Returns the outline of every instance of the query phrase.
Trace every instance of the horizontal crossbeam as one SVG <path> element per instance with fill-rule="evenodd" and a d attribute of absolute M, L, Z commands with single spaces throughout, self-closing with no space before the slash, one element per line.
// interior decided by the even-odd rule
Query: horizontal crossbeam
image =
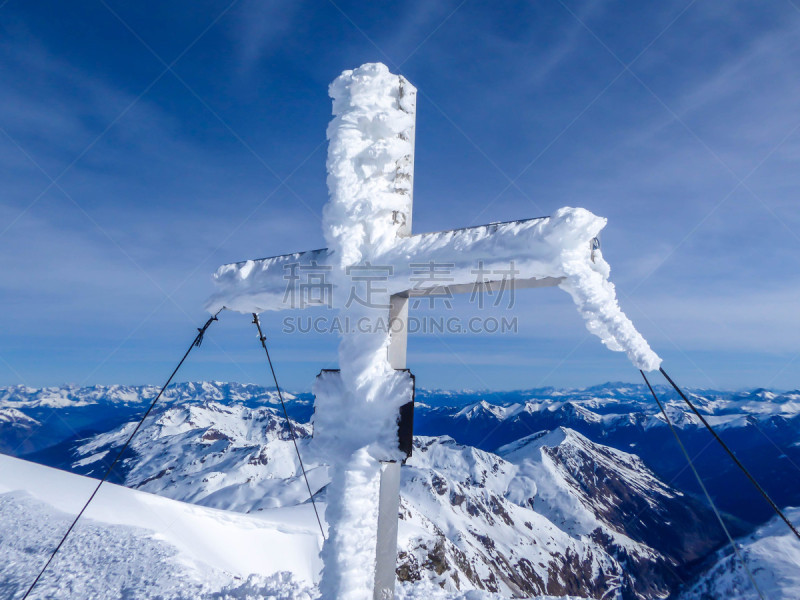
<path fill-rule="evenodd" d="M 540 225 L 547 221 L 548 216 L 416 235 L 398 239 L 394 248 L 371 261 L 372 273 L 384 275 L 374 284 L 394 295 L 412 297 L 496 291 L 511 284 L 517 289 L 557 286 L 564 278 L 552 275 L 549 266 L 537 270 L 537 263 L 547 256 L 551 243 L 540 235 Z M 214 276 L 219 292 L 209 300 L 208 308 L 221 307 L 248 312 L 304 308 L 315 304 L 297 296 L 294 291 L 302 295 L 304 285 L 324 286 L 332 283 L 327 275 L 335 266 L 333 253 L 325 248 L 234 263 L 220 267 Z M 424 275 L 427 266 L 430 278 Z"/>

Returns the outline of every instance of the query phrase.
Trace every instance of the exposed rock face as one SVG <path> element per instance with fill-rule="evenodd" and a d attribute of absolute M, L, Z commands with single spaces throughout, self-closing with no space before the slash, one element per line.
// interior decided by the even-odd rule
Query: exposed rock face
<path fill-rule="evenodd" d="M 495 591 L 507 596 L 562 595 L 623 600 L 665 597 L 696 571 L 696 563 L 718 548 L 722 536 L 705 507 L 666 484 L 635 455 L 593 442 L 570 428 L 557 427 L 513 441 L 492 453 L 460 444 L 447 437 L 417 437 L 414 456 L 403 469 L 398 577 L 403 581 L 429 580 L 447 589 Z M 256 400 L 246 398 L 247 387 L 216 384 L 182 384 L 175 397 L 153 411 L 116 474 L 127 485 L 180 500 L 242 512 L 306 502 L 308 498 L 283 414 L 266 405 L 275 401 L 266 391 Z M 505 407 L 483 403 L 461 410 L 451 427 L 464 423 L 485 428 L 489 421 L 508 424 L 518 418 L 567 420 L 610 433 L 640 429 L 653 435 L 664 427 L 653 416 L 602 415 L 574 403 L 536 405 L 532 402 Z M 65 441 L 57 448 L 62 467 L 91 476 L 102 472 L 134 425 L 128 415 L 110 425 Z M 74 405 L 101 406 L 93 391 L 27 394 L 17 390 L 13 402 L 23 414 L 62 402 L 66 407 L 53 410 L 74 411 Z M 313 488 L 321 500 L 328 480 L 327 468 L 314 460 L 309 451 L 310 425 L 294 424 Z M 151 390 L 115 389 L 114 406 L 139 407 Z M 9 426 L 24 433 L 29 421 L 25 418 Z M 424 423 L 426 407 L 417 410 Z"/>
<path fill-rule="evenodd" d="M 535 432 L 567 427 L 587 436 L 592 441 L 635 453 L 663 480 L 686 492 L 702 498 L 702 494 L 646 385 L 609 383 L 589 388 L 565 390 L 545 389 L 505 392 L 418 392 L 420 403 L 426 405 L 414 419 L 417 434 L 450 435 L 459 442 L 494 452 L 500 447 Z M 775 392 L 760 389 L 735 392 L 699 389 L 685 390 L 699 410 L 712 417 L 715 426 L 730 446 L 747 457 L 747 463 L 779 506 L 800 506 L 800 478 L 785 477 L 785 473 L 795 471 L 792 463 L 800 464 L 800 391 Z M 747 530 L 772 518 L 772 511 L 720 447 L 708 444 L 710 437 L 704 426 L 670 388 L 656 386 L 656 391 L 664 402 L 671 421 L 680 429 L 680 434 L 719 509 L 743 520 Z"/>
<path fill-rule="evenodd" d="M 415 453 L 404 472 L 399 579 L 412 581 L 427 576 L 447 589 L 479 589 L 522 597 L 540 594 L 632 598 L 666 597 L 678 582 L 688 563 L 717 546 L 720 534 L 704 529 L 709 516 L 703 507 L 660 482 L 635 456 L 594 444 L 579 434 L 566 429 L 531 436 L 504 450 L 509 460 L 459 444 L 448 438 L 417 438 Z"/>
<path fill-rule="evenodd" d="M 549 436 L 564 439 L 554 446 L 539 445 L 541 456 L 549 468 L 557 471 L 576 497 L 607 527 L 653 548 L 676 564 L 690 563 L 703 557 L 723 539 L 718 526 L 704 505 L 666 485 L 651 472 L 637 456 L 591 442 L 585 437 L 571 430 L 561 428 Z M 524 439 L 510 446 L 518 448 L 531 438 Z M 504 453 L 506 457 L 519 456 L 513 452 Z"/>
<path fill-rule="evenodd" d="M 716 548 L 720 539 L 705 508 L 660 481 L 636 456 L 596 444 L 572 430 L 562 428 L 526 437 L 500 449 L 501 456 L 459 444 L 447 437 L 416 437 L 414 454 L 403 470 L 398 576 L 401 581 L 432 580 L 448 590 L 477 589 L 522 597 L 543 594 L 630 598 L 664 597 L 678 586 L 694 561 Z M 123 472 L 126 485 L 177 499 L 246 512 L 308 500 L 284 418 L 270 407 L 254 408 L 208 402 L 180 408 L 165 407 L 137 435 Z M 73 449 L 73 467 L 98 470 L 129 433 L 130 424 L 83 441 Z M 314 491 L 327 485 L 327 468 L 307 461 Z M 311 434 L 309 425 L 294 424 L 303 452 Z"/>

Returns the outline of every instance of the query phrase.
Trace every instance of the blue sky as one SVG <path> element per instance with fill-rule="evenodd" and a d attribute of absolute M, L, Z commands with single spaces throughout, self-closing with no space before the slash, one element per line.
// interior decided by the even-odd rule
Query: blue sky
<path fill-rule="evenodd" d="M 582 206 L 610 219 L 601 239 L 623 307 L 679 381 L 692 386 L 797 388 L 800 363 L 800 109 L 800 5 L 792 1 L 744 2 L 427 2 L 122 2 L 111 0 L 76 3 L 0 1 L 0 278 L 0 384 L 158 383 L 164 380 L 205 317 L 202 303 L 212 291 L 210 274 L 226 262 L 324 246 L 319 215 L 326 200 L 324 135 L 331 109 L 326 87 L 342 70 L 380 60 L 419 88 L 414 229 L 423 232 L 547 214 L 562 206 Z M 516 388 L 587 385 L 608 380 L 636 381 L 638 375 L 622 354 L 608 352 L 585 329 L 567 294 L 550 289 L 518 292 L 514 309 L 501 314 L 519 319 L 519 334 L 499 336 L 417 335 L 409 341 L 409 365 L 424 388 Z M 225 314 L 178 378 L 269 382 L 253 327 L 243 315 Z M 281 335 L 280 316 L 264 318 L 282 385 L 306 390 L 320 368 L 336 366 L 334 336 Z M 456 302 L 456 314 L 470 314 L 465 300 Z"/>

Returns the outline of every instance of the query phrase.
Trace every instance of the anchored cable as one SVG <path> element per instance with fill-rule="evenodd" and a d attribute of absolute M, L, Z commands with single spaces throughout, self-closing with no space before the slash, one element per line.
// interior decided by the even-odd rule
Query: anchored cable
<path fill-rule="evenodd" d="M 324 531 L 307 475 L 301 456 L 293 426 L 288 414 L 282 393 L 266 343 L 266 337 L 263 333 L 257 313 L 252 313 L 253 321 L 257 328 L 261 344 L 265 351 L 275 385 L 295 450 L 308 491 L 313 508 L 323 539 L 326 539 Z"/>
<path fill-rule="evenodd" d="M 200 347 L 207 330 L 213 322 L 218 320 L 218 315 L 224 309 L 220 309 L 217 313 L 210 317 L 202 327 L 198 328 L 198 332 L 191 344 L 157 395 L 153 400 L 124 444 L 86 502 L 68 528 L 31 585 L 23 596 L 22 600 L 26 600 L 45 572 L 86 510 L 110 475 L 114 468 L 152 410 L 194 347 Z"/>
<path fill-rule="evenodd" d="M 693 412 L 700 420 L 736 464 L 765 499 L 778 516 L 784 521 L 798 539 L 800 540 L 800 533 L 794 525 L 786 516 L 749 471 L 739 460 L 735 454 L 721 438 L 709 423 L 666 372 L 662 367 L 660 371 Z"/>
<path fill-rule="evenodd" d="M 639 370 L 643 378 L 681 450 L 698 483 L 710 505 L 726 536 L 735 554 L 742 564 L 753 587 L 762 600 L 766 599 L 757 584 L 755 579 L 741 552 L 724 521 L 721 514 L 708 491 L 687 450 L 680 438 L 675 427 L 669 418 L 665 409 L 651 385 L 644 372 Z"/>

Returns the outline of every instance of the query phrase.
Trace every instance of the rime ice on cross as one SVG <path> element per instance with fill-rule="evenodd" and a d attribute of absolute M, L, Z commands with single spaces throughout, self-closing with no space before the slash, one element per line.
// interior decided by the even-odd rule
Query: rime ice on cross
<path fill-rule="evenodd" d="M 401 452 L 398 448 L 398 410 L 413 397 L 413 379 L 405 369 L 408 304 L 410 297 L 493 290 L 509 284 L 505 276 L 496 280 L 484 275 L 511 272 L 515 289 L 558 285 L 571 295 L 588 327 L 610 350 L 625 351 L 636 367 L 648 371 L 658 368 L 660 361 L 617 305 L 614 287 L 608 280 L 609 268 L 595 242 L 606 221 L 581 208 L 561 208 L 551 216 L 426 234 L 411 235 L 416 99 L 415 87 L 380 64 L 368 64 L 343 74 L 330 85 L 334 117 L 329 126 L 328 181 L 330 200 L 324 210 L 324 232 L 329 248 L 221 266 L 214 277 L 218 290 L 206 307 L 213 312 L 223 307 L 245 313 L 298 308 L 286 295 L 287 274 L 292 268 L 329 269 L 334 304 L 342 315 L 369 325 L 343 333 L 339 350 L 340 372 L 322 372 L 315 383 L 314 447 L 331 466 L 332 480 L 327 492 L 329 535 L 322 551 L 324 565 L 320 587 L 323 598 L 386 599 L 394 594 Z M 380 290 L 373 289 L 368 306 L 347 301 L 353 291 L 364 296 L 366 281 L 352 276 L 352 270 L 369 265 L 389 266 Z M 413 266 L 422 264 L 448 265 L 448 282 L 433 278 L 422 282 Z M 397 326 L 388 331 L 377 324 L 388 317 Z M 476 280 L 476 267 L 482 275 Z"/>

